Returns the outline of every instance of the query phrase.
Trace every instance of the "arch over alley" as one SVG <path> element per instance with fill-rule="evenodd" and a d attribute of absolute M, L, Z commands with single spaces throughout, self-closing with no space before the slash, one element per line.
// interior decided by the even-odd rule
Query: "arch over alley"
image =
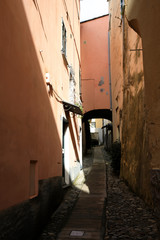
<path fill-rule="evenodd" d="M 102 120 L 101 123 L 103 122 L 103 127 L 102 125 L 100 131 L 102 132 L 103 130 L 103 133 L 100 133 L 104 136 L 103 137 L 101 136 L 103 143 L 104 144 L 107 146 L 108 144 L 108 130 L 111 130 L 110 135 L 111 133 L 111 140 L 112 138 L 112 129 L 108 128 L 108 125 L 106 125 L 104 119 L 111 121 L 112 121 L 112 111 L 108 109 L 94 109 L 96 110 L 92 110 L 85 113 L 82 120 L 83 124 L 83 151 L 84 153 L 91 147 L 92 143 L 91 138 L 90 121 L 90 120 L 95 119 L 100 119 Z"/>
<path fill-rule="evenodd" d="M 85 113 L 82 120 L 84 122 L 91 119 L 96 118 L 108 119 L 108 120 L 112 121 L 112 111 L 109 109 L 94 109 L 96 110 L 92 110 Z"/>
<path fill-rule="evenodd" d="M 81 88 L 81 92 L 84 114 L 83 119 L 83 152 L 86 152 L 87 149 L 91 147 L 90 120 L 93 119 L 102 119 L 101 125 L 97 129 L 95 126 L 95 130 L 102 136 L 97 138 L 99 145 L 104 139 L 104 135 L 103 131 L 107 132 L 107 129 L 101 130 L 101 129 L 107 122 L 103 120 L 103 119 L 107 119 L 112 122 L 111 97 L 111 87 L 109 74 L 108 47 L 108 35 L 109 19 L 109 15 L 104 15 L 96 18 L 81 22 Z"/>

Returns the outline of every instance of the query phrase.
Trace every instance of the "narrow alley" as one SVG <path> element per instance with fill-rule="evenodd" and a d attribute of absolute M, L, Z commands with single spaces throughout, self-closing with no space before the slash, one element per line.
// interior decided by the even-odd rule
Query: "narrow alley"
<path fill-rule="evenodd" d="M 158 219 L 154 216 L 154 212 L 135 194 L 131 191 L 123 181 L 115 175 L 113 173 L 110 165 L 111 161 L 110 155 L 105 151 L 103 147 L 94 147 L 92 152 L 88 153 L 84 159 L 84 174 L 80 175 L 75 184 L 66 194 L 62 203 L 57 211 L 53 215 L 49 223 L 44 230 L 39 239 L 42 240 L 83 239 L 111 240 L 118 239 L 126 240 L 129 239 L 160 240 L 160 232 L 158 229 Z"/>
<path fill-rule="evenodd" d="M 0 240 L 61 240 L 65 239 L 112 240 L 160 240 L 160 69 L 159 65 L 160 53 L 160 34 L 158 30 L 160 21 L 160 0 L 42 0 L 5 0 L 0 2 L 0 71 L 1 75 L 0 88 Z"/>

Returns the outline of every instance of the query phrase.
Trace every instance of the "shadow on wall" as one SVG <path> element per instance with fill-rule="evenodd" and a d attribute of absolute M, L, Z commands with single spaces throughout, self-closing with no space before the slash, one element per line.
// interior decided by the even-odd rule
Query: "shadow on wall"
<path fill-rule="evenodd" d="M 79 156 L 77 147 L 76 143 L 75 134 L 74 136 L 73 126 L 70 115 L 68 113 L 66 114 L 67 118 L 67 119 L 69 123 L 69 127 L 72 141 L 74 148 L 75 153 L 77 161 L 79 161 Z M 76 132 L 77 134 L 77 131 Z"/>
<path fill-rule="evenodd" d="M 9 240 L 21 240 L 34 239 L 43 225 L 51 214 L 57 207 L 62 199 L 61 178 L 61 150 L 61 144 L 53 112 L 48 95 L 39 63 L 23 5 L 23 1 L 16 0 L 14 1 L 7 0 L 0 2 L 0 47 L 1 57 L 0 61 L 1 75 L 0 98 L 1 107 L 0 108 L 0 129 L 1 135 L 0 146 L 1 144 L 0 153 L 1 157 L 0 184 L 1 198 L 0 203 L 2 211 L 0 213 L 0 239 Z M 39 192 L 38 196 L 30 200 L 29 197 L 29 180 L 30 160 L 38 160 L 39 184 Z"/>

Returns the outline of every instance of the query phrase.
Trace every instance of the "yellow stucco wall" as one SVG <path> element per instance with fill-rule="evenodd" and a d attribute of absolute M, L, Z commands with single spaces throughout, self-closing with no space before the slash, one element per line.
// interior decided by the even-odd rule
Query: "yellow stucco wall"
<path fill-rule="evenodd" d="M 121 140 L 122 127 L 122 123 L 121 119 L 122 117 L 123 95 L 123 64 L 122 66 L 123 60 L 123 41 L 122 26 L 121 17 L 120 6 L 120 2 L 118 1 L 111 1 L 109 2 L 109 6 L 110 16 L 109 21 L 110 47 L 110 64 L 112 91 L 112 107 L 113 129 L 113 141 L 115 141 L 120 138 Z"/>
<path fill-rule="evenodd" d="M 113 125 L 114 141 L 117 138 L 116 131 L 118 124 L 120 127 L 120 137 L 122 149 L 121 170 L 121 176 L 128 182 L 132 189 L 144 198 L 147 202 L 152 203 L 153 201 L 151 182 L 151 169 L 154 161 L 154 167 L 159 167 L 159 162 L 157 156 L 158 152 L 154 150 L 151 150 L 156 135 L 158 140 L 159 133 L 158 126 L 149 124 L 149 119 L 155 119 L 157 124 L 157 117 L 159 113 L 158 108 L 155 108 L 153 102 L 159 101 L 157 86 L 155 67 L 156 62 L 151 57 L 151 42 L 153 42 L 152 49 L 155 40 L 151 41 L 153 34 L 152 33 L 148 39 L 148 26 L 151 26 L 147 18 L 147 10 L 142 12 L 142 6 L 147 5 L 142 1 L 125 1 L 125 8 L 124 15 L 121 15 L 122 11 L 121 12 L 120 1 L 116 1 L 110 0 L 110 32 L 111 70 L 112 92 L 113 114 Z M 156 149 L 158 149 L 158 143 L 156 140 Z M 152 94 L 153 88 L 155 92 L 154 97 Z M 152 114 L 148 115 L 149 108 Z M 138 19 L 137 14 L 143 21 Z M 152 73 L 152 88 L 151 83 L 151 75 Z M 153 10 L 151 14 L 155 14 Z M 153 82 L 154 76 L 155 77 L 154 84 Z M 149 31 L 154 31 L 152 25 L 152 30 Z M 155 133 L 155 128 L 158 131 Z M 150 93 L 149 88 L 152 89 Z M 155 5 L 153 9 L 155 10 Z"/>
<path fill-rule="evenodd" d="M 156 209 L 159 209 L 160 214 L 160 205 L 159 201 L 160 195 L 160 187 L 159 183 L 160 171 L 160 163 L 159 159 L 160 151 L 160 89 L 159 85 L 160 71 L 159 65 L 160 47 L 159 43 L 160 41 L 159 27 L 160 17 L 159 10 L 160 12 L 160 2 L 157 0 L 153 2 L 148 0 L 146 1 L 142 0 L 140 1 L 130 0 L 126 1 L 126 17 L 130 26 L 142 37 L 143 58 L 144 66 L 144 94 L 145 116 L 145 137 L 144 141 L 145 145 L 144 160 L 144 164 L 142 169 L 144 169 L 146 165 L 149 165 L 149 169 L 143 176 L 142 180 L 144 186 L 146 181 L 146 175 L 150 183 L 149 186 L 152 192 L 152 199 L 154 203 Z"/>

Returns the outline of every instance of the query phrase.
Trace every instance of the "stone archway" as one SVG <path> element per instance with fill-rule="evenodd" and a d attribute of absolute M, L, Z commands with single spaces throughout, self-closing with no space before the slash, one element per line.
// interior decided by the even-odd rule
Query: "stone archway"
<path fill-rule="evenodd" d="M 94 118 L 98 118 L 107 119 L 111 121 L 112 121 L 112 111 L 108 109 L 94 109 L 96 110 L 92 110 L 85 113 L 82 120 L 83 124 L 83 149 L 84 149 L 83 153 L 85 153 L 91 146 L 91 138 L 90 133 L 89 120 Z"/>

